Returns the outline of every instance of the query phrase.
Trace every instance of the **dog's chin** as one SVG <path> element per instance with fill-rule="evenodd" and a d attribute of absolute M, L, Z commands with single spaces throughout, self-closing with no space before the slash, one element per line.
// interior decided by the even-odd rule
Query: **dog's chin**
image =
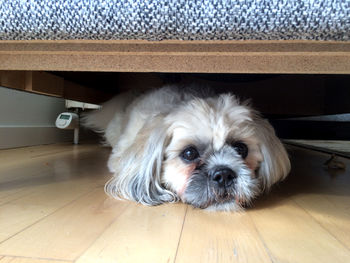
<path fill-rule="evenodd" d="M 213 193 L 209 193 L 204 190 L 196 192 L 185 191 L 185 193 L 181 198 L 183 202 L 188 204 L 196 208 L 203 209 L 209 211 L 242 211 L 246 208 L 249 207 L 254 197 L 255 196 L 247 196 L 239 198 L 235 195 L 224 194 L 219 196 L 217 194 L 213 199 Z"/>
<path fill-rule="evenodd" d="M 212 204 L 208 206 L 208 207 L 204 209 L 211 212 L 214 211 L 224 211 L 229 212 L 231 211 L 240 212 L 244 211 L 244 209 L 242 205 L 232 200 L 233 201 L 227 201 L 225 202 Z"/>
<path fill-rule="evenodd" d="M 230 200 L 226 199 L 221 201 L 217 201 L 209 203 L 203 204 L 199 206 L 195 203 L 191 203 L 187 201 L 183 201 L 186 203 L 191 205 L 196 208 L 203 209 L 207 211 L 228 211 L 226 212 L 233 211 L 237 212 L 241 211 L 245 211 L 244 210 L 247 206 L 248 208 L 251 201 L 247 201 L 245 202 L 241 200 L 241 201 L 235 198 L 231 198 Z"/>

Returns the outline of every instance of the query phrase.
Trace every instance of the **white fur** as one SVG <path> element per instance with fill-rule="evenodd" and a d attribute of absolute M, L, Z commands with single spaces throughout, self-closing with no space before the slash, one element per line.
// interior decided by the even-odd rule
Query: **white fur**
<path fill-rule="evenodd" d="M 106 192 L 114 197 L 132 200 L 148 205 L 153 205 L 181 200 L 188 203 L 186 192 L 196 165 L 186 164 L 179 156 L 186 145 L 194 144 L 204 148 L 203 152 L 213 152 L 208 158 L 200 160 L 208 164 L 208 167 L 219 165 L 225 165 L 235 170 L 239 176 L 234 193 L 237 200 L 248 203 L 263 190 L 268 190 L 274 183 L 285 178 L 290 169 L 290 165 L 287 153 L 268 122 L 260 118 L 258 114 L 246 105 L 241 103 L 231 94 L 207 97 L 202 93 L 176 86 L 166 86 L 160 89 L 143 94 L 124 93 L 106 103 L 101 110 L 92 113 L 84 117 L 84 124 L 104 134 L 106 143 L 112 147 L 112 152 L 108 164 L 109 169 L 114 175 L 106 185 Z M 249 147 L 249 154 L 245 160 L 240 160 L 234 150 L 228 150 L 228 140 L 236 140 L 243 141 Z M 227 203 L 208 203 L 208 209 L 215 210 L 236 210 L 240 208 L 239 201 Z"/>

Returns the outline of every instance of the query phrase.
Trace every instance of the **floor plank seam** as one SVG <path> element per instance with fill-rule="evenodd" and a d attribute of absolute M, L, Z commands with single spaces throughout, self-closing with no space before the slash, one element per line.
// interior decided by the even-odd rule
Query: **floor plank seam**
<path fill-rule="evenodd" d="M 111 225 L 115 223 L 120 216 L 125 212 L 130 205 L 126 205 L 122 210 L 114 219 L 111 223 L 107 225 L 103 231 L 93 240 L 89 246 L 87 246 L 85 250 L 72 261 L 75 262 L 79 260 L 84 254 L 87 251 L 94 245 L 97 241 L 105 232 Z"/>
<path fill-rule="evenodd" d="M 69 156 L 74 156 L 74 152 L 70 151 L 72 150 L 68 150 L 66 151 L 65 151 L 54 153 L 47 154 L 39 156 L 32 157 L 29 161 L 33 161 L 34 159 L 37 161 L 39 161 L 42 157 L 43 159 L 47 158 L 50 158 L 55 159 L 53 158 L 58 156 L 56 155 L 58 155 L 63 158 L 65 158 Z M 93 150 L 89 149 L 90 150 L 81 150 L 81 153 L 79 153 L 79 160 L 84 160 L 88 158 L 89 158 L 89 154 L 93 153 Z"/>
<path fill-rule="evenodd" d="M 65 149 L 65 150 L 53 152 L 41 154 L 34 155 L 30 157 L 30 159 L 34 159 L 44 157 L 51 157 L 53 155 L 61 154 L 65 153 L 69 153 L 73 154 L 71 150 L 72 149 Z"/>
<path fill-rule="evenodd" d="M 74 262 L 75 261 L 61 259 L 51 258 L 35 257 L 15 256 L 17 255 L 6 255 L 2 254 L 1 256 L 0 254 L 0 259 L 8 257 L 14 258 L 27 259 L 41 260 L 54 261 L 70 262 Z"/>
<path fill-rule="evenodd" d="M 336 202 L 335 202 L 328 197 L 326 196 L 322 197 L 325 199 L 335 207 L 338 209 L 344 209 Z M 349 207 L 350 209 L 350 206 Z"/>
<path fill-rule="evenodd" d="M 14 199 L 7 201 L 3 203 L 0 203 L 0 207 L 8 204 L 12 202 L 14 202 L 20 199 L 32 194 L 34 192 L 30 192 L 26 194 L 24 194 L 24 195 Z M 13 194 L 14 195 L 15 195 L 19 192 L 21 191 L 19 191 Z"/>
<path fill-rule="evenodd" d="M 320 222 L 311 214 L 305 209 L 301 206 L 293 199 L 292 200 L 296 206 L 303 210 L 303 211 L 311 217 L 314 222 L 318 225 L 325 231 L 341 244 L 346 250 L 350 252 L 350 248 L 346 245 L 340 240 L 335 236 L 326 228 L 323 226 L 321 222 Z"/>
<path fill-rule="evenodd" d="M 277 263 L 279 262 L 275 259 L 270 250 L 266 244 L 263 238 L 257 228 L 254 221 L 250 215 L 248 214 L 249 217 L 256 232 L 257 232 L 259 239 L 262 243 L 264 247 L 266 252 L 270 259 L 272 263 Z"/>
<path fill-rule="evenodd" d="M 175 263 L 177 259 L 178 250 L 180 245 L 183 231 L 186 218 L 187 216 L 188 206 L 187 204 L 184 216 L 182 225 L 179 237 L 179 239 L 175 253 L 174 262 Z"/>
<path fill-rule="evenodd" d="M 81 198 L 87 195 L 91 192 L 91 188 L 84 193 L 75 199 L 69 202 L 61 207 L 50 213 L 44 216 L 38 220 L 24 228 L 7 238 L 2 241 L 0 241 L 0 245 L 4 243 L 15 236 L 19 234 L 27 229 L 40 222 L 46 218 L 61 210 L 80 199 Z"/>

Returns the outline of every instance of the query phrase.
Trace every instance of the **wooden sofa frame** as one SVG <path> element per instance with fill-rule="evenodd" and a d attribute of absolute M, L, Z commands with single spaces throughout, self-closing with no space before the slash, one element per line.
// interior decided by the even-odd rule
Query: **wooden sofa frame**
<path fill-rule="evenodd" d="M 80 40 L 52 41 L 36 40 L 34 41 L 0 41 L 0 85 L 5 87 L 21 89 L 28 91 L 91 102 L 103 100 L 105 96 L 102 91 L 92 89 L 46 72 L 51 71 L 137 72 L 176 72 L 199 73 L 272 73 L 301 74 L 350 74 L 350 42 L 322 41 L 159 41 L 155 42 L 145 41 L 102 41 Z"/>

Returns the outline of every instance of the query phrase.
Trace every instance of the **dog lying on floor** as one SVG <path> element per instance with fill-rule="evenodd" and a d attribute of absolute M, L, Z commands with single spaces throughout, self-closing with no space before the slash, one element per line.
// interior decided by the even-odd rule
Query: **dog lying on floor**
<path fill-rule="evenodd" d="M 105 191 L 115 198 L 132 200 L 147 205 L 157 205 L 168 202 L 176 202 L 180 200 L 195 207 L 213 210 L 238 210 L 250 204 L 254 198 L 277 182 L 285 178 L 290 170 L 289 158 L 283 146 L 277 137 L 271 125 L 245 103 L 241 103 L 233 94 L 214 95 L 209 90 L 203 91 L 193 88 L 185 88 L 177 86 L 166 86 L 160 89 L 137 95 L 130 93 L 121 94 L 103 105 L 102 109 L 89 113 L 83 117 L 84 125 L 104 134 L 105 142 L 113 148 L 108 163 L 109 170 L 115 175 L 106 183 Z"/>

